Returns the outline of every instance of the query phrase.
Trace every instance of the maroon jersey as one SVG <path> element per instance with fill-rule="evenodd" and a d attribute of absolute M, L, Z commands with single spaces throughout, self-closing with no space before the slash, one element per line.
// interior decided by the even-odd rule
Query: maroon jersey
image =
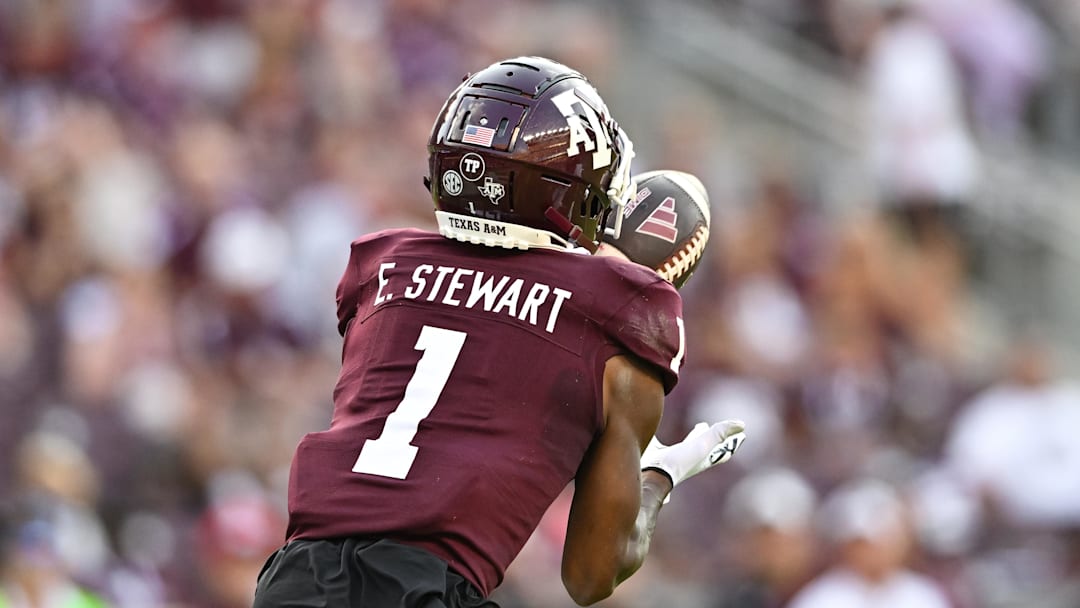
<path fill-rule="evenodd" d="M 339 329 L 345 334 L 342 369 L 334 394 L 335 409 L 329 430 L 304 436 L 294 458 L 289 489 L 289 539 L 353 536 L 380 537 L 421 547 L 442 558 L 487 595 L 501 582 L 505 570 L 532 532 L 549 505 L 574 476 L 589 445 L 602 429 L 602 380 L 605 361 L 616 354 L 631 354 L 653 366 L 669 391 L 676 382 L 683 352 L 681 300 L 677 292 L 650 270 L 617 259 L 546 250 L 512 251 L 462 243 L 416 229 L 376 233 L 353 243 L 350 262 L 338 290 Z"/>

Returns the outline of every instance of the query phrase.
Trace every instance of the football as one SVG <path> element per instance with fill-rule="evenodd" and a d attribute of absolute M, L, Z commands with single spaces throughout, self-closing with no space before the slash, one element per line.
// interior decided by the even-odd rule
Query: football
<path fill-rule="evenodd" d="M 606 230 L 602 240 L 617 249 L 632 261 L 650 267 L 676 287 L 680 287 L 687 281 L 699 262 L 709 238 L 710 218 L 708 195 L 702 183 L 694 175 L 672 170 L 658 170 L 637 175 L 638 195 L 624 208 L 621 235 L 616 239 L 610 230 Z"/>

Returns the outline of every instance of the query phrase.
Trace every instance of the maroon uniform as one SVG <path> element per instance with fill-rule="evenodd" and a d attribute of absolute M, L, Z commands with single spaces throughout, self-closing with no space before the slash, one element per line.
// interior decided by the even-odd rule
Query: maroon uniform
<path fill-rule="evenodd" d="M 669 391 L 674 386 L 683 353 L 681 299 L 672 286 L 647 269 L 618 260 L 550 250 L 512 251 L 465 244 L 416 229 L 376 233 L 353 243 L 350 262 L 338 289 L 338 326 L 345 336 L 342 371 L 334 393 L 335 408 L 330 429 L 305 436 L 294 459 L 289 492 L 290 540 L 353 536 L 389 539 L 428 550 L 442 559 L 487 595 L 501 582 L 504 573 L 552 501 L 574 476 L 589 445 L 602 429 L 602 377 L 606 360 L 617 354 L 631 354 L 653 366 Z"/>

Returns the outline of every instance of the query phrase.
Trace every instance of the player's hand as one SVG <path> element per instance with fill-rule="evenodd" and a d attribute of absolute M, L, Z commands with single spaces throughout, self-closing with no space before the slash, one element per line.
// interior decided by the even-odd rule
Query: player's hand
<path fill-rule="evenodd" d="M 739 420 L 726 420 L 710 425 L 703 422 L 696 425 L 681 442 L 666 447 L 654 437 L 643 454 L 641 460 L 641 470 L 654 469 L 664 473 L 672 480 L 673 487 L 701 472 L 716 465 L 728 462 L 745 440 L 744 423 Z"/>

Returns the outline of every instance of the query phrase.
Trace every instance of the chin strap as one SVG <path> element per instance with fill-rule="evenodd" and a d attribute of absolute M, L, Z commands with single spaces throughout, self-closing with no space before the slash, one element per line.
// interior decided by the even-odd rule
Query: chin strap
<path fill-rule="evenodd" d="M 576 245 L 585 249 L 591 254 L 596 253 L 599 244 L 583 237 L 583 231 L 579 226 L 575 225 L 552 207 L 548 207 L 545 211 L 544 216 L 558 228 L 561 233 L 567 234 L 569 241 Z"/>

